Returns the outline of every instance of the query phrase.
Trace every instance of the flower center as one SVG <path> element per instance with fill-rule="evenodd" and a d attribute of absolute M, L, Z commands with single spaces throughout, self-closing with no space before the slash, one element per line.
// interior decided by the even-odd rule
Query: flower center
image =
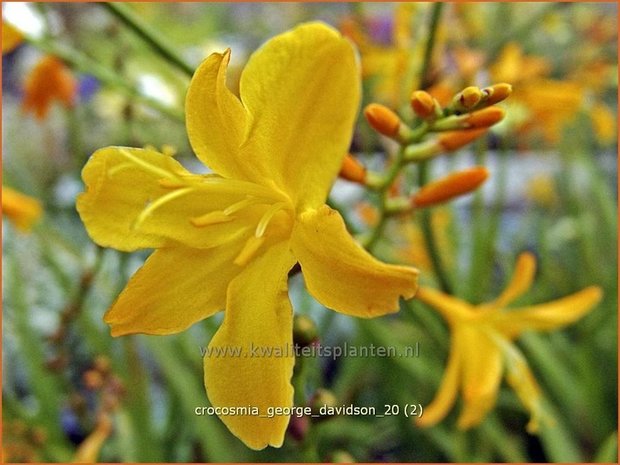
<path fill-rule="evenodd" d="M 286 202 L 278 202 L 271 205 L 265 212 L 259 221 L 255 230 L 255 234 L 248 239 L 242 249 L 233 262 L 240 266 L 245 266 L 256 254 L 260 248 L 265 242 L 267 238 L 266 231 L 269 224 L 273 219 L 277 213 L 285 210 L 290 207 L 290 203 Z"/>

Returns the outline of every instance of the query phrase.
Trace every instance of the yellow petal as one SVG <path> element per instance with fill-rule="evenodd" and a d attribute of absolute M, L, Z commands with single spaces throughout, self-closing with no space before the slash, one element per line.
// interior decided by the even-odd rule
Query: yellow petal
<path fill-rule="evenodd" d="M 250 164 L 259 176 L 275 181 L 292 198 L 294 205 L 317 207 L 323 203 L 348 151 L 361 94 L 358 64 L 352 45 L 335 30 L 324 24 L 316 22 L 304 24 L 269 41 L 251 57 L 241 76 L 240 92 L 243 103 L 252 116 L 248 144 L 242 155 L 244 162 Z"/>
<path fill-rule="evenodd" d="M 15 49 L 21 42 L 22 44 L 24 38 L 22 33 L 10 23 L 2 21 L 2 54 L 8 53 Z"/>
<path fill-rule="evenodd" d="M 345 314 L 361 317 L 374 317 L 397 311 L 399 307 L 399 297 L 410 298 L 416 293 L 418 272 L 415 268 L 384 264 L 373 257 L 354 241 L 347 231 L 342 218 L 338 212 L 325 205 L 317 210 L 310 209 L 301 214 L 293 229 L 291 244 L 294 255 L 300 263 L 308 291 L 320 302 L 327 307 Z"/>
<path fill-rule="evenodd" d="M 466 429 L 479 424 L 493 407 L 495 403 L 502 375 L 502 358 L 500 350 L 492 339 L 479 328 L 475 327 L 476 322 L 459 329 L 462 335 L 463 376 L 462 392 L 464 405 L 458 420 L 459 428 Z"/>
<path fill-rule="evenodd" d="M 97 463 L 99 458 L 100 452 L 105 442 L 111 434 L 113 430 L 113 426 L 112 421 L 107 413 L 101 413 L 96 426 L 92 433 L 80 444 L 73 458 L 73 463 Z"/>
<path fill-rule="evenodd" d="M 461 351 L 463 350 L 458 331 L 452 333 L 452 339 L 449 356 L 448 363 L 441 381 L 440 388 L 432 402 L 423 410 L 423 414 L 416 419 L 416 425 L 423 427 L 428 427 L 433 426 L 445 418 L 451 408 L 454 404 L 458 391 L 462 362 L 462 355 Z"/>
<path fill-rule="evenodd" d="M 151 150 L 116 147 L 108 147 L 95 152 L 81 173 L 87 188 L 77 199 L 77 208 L 91 238 L 100 245 L 126 251 L 142 248 L 158 248 L 180 242 L 191 247 L 202 248 L 214 247 L 252 233 L 261 217 L 271 204 L 279 200 L 277 193 L 264 187 L 241 181 L 223 179 L 216 176 L 200 176 L 189 173 L 173 158 Z"/>
<path fill-rule="evenodd" d="M 515 337 L 522 332 L 528 330 L 552 330 L 569 324 L 578 320 L 593 309 L 601 299 L 603 294 L 601 288 L 595 286 L 591 286 L 568 296 L 548 303 L 515 309 L 496 314 L 496 326 L 510 338 Z"/>
<path fill-rule="evenodd" d="M 204 163 L 221 176 L 237 179 L 251 179 L 251 165 L 240 157 L 239 153 L 246 136 L 247 117 L 246 112 L 238 98 L 226 87 L 226 72 L 230 57 L 230 49 L 223 53 L 213 53 L 198 67 L 191 81 L 186 98 L 186 120 L 189 139 L 196 154 Z"/>
<path fill-rule="evenodd" d="M 485 305 L 501 308 L 506 306 L 526 292 L 531 286 L 535 275 L 536 267 L 536 260 L 534 255 L 528 252 L 524 252 L 518 257 L 514 272 L 511 280 L 499 297 L 492 302 Z"/>
<path fill-rule="evenodd" d="M 2 186 L 2 211 L 3 215 L 10 219 L 14 224 L 17 229 L 23 232 L 27 232 L 31 230 L 34 224 L 38 221 L 42 214 L 43 210 L 40 202 L 34 198 L 21 193 L 9 187 Z"/>
<path fill-rule="evenodd" d="M 524 356 L 516 346 L 508 341 L 500 339 L 500 346 L 506 361 L 507 371 L 507 382 L 512 387 L 522 403 L 526 407 L 530 413 L 530 420 L 527 426 L 527 430 L 532 434 L 538 430 L 541 420 L 550 420 L 543 410 L 542 401 L 542 394 L 534 376 L 530 369 Z"/>
<path fill-rule="evenodd" d="M 287 273 L 294 263 L 287 241 L 272 246 L 262 255 L 251 261 L 239 276 L 232 281 L 228 289 L 225 319 L 209 345 L 210 354 L 205 354 L 204 361 L 206 390 L 212 405 L 216 407 L 259 407 L 261 415 L 266 416 L 268 407 L 290 408 L 293 403 L 293 389 L 290 383 L 294 362 L 292 349 L 292 311 L 287 292 Z M 282 444 L 289 417 L 281 414 L 270 418 L 252 415 L 220 415 L 221 421 L 250 448 L 261 449 L 269 445 L 278 447 Z M 242 355 L 233 353 L 235 349 L 243 351 Z"/>
<path fill-rule="evenodd" d="M 227 245 L 205 250 L 192 249 L 183 247 L 157 249 L 130 280 L 126 287 L 105 315 L 104 321 L 112 326 L 112 336 L 119 336 L 132 333 L 167 334 L 180 332 L 196 322 L 208 317 L 225 307 L 227 286 L 241 269 L 232 263 L 241 246 L 237 243 L 235 247 Z"/>
<path fill-rule="evenodd" d="M 451 323 L 455 323 L 460 320 L 470 318 L 474 315 L 472 307 L 467 303 L 459 299 L 428 287 L 420 287 L 416 294 L 416 298 L 438 311 L 447 322 Z"/>

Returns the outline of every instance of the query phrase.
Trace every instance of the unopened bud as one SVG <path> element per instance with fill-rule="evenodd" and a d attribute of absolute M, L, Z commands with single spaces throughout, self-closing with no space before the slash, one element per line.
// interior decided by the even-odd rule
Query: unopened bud
<path fill-rule="evenodd" d="M 440 135 L 436 143 L 445 151 L 454 151 L 466 145 L 475 140 L 487 132 L 488 128 L 477 128 L 479 129 L 474 129 L 458 131 L 446 132 Z"/>
<path fill-rule="evenodd" d="M 503 119 L 505 114 L 504 110 L 498 107 L 490 107 L 472 113 L 466 116 L 464 120 L 468 128 L 484 128 L 489 127 L 497 123 Z"/>
<path fill-rule="evenodd" d="M 499 83 L 485 88 L 481 91 L 487 96 L 484 100 L 484 105 L 492 105 L 500 102 L 507 98 L 512 92 L 512 85 L 505 83 Z"/>
<path fill-rule="evenodd" d="M 372 103 L 367 106 L 364 111 L 364 114 L 371 127 L 381 134 L 390 137 L 394 137 L 398 136 L 401 121 L 397 114 L 388 108 L 380 104 Z"/>
<path fill-rule="evenodd" d="M 426 185 L 415 194 L 412 199 L 412 203 L 414 207 L 426 207 L 436 205 L 447 201 L 454 198 L 471 192 L 476 189 L 487 179 L 489 174 L 487 169 L 483 167 L 475 167 L 454 173 Z"/>
<path fill-rule="evenodd" d="M 318 340 L 318 331 L 316 326 L 312 319 L 304 315 L 295 315 L 293 323 L 293 340 L 294 344 L 303 347 L 309 346 Z"/>
<path fill-rule="evenodd" d="M 365 184 L 366 180 L 366 169 L 352 154 L 347 154 L 343 161 L 339 174 L 339 178 L 340 177 L 349 181 L 361 184 Z"/>
<path fill-rule="evenodd" d="M 455 96 L 453 100 L 453 105 L 456 110 L 465 111 L 469 110 L 475 107 L 482 99 L 484 95 L 482 91 L 477 87 L 471 86 L 464 89 Z"/>
<path fill-rule="evenodd" d="M 434 98 L 428 93 L 424 91 L 419 90 L 413 92 L 411 98 L 411 107 L 418 117 L 425 119 L 429 118 L 435 115 L 436 102 Z"/>

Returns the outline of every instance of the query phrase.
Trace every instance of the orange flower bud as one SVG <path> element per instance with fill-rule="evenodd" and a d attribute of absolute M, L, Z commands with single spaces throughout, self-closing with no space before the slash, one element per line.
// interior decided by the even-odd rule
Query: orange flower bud
<path fill-rule="evenodd" d="M 482 90 L 483 93 L 487 94 L 487 98 L 485 100 L 485 104 L 492 105 L 502 101 L 508 97 L 512 92 L 512 85 L 505 83 L 501 83 L 493 85 Z"/>
<path fill-rule="evenodd" d="M 355 157 L 350 154 L 347 154 L 343 161 L 339 175 L 342 178 L 354 182 L 361 184 L 365 184 L 366 178 L 366 169 Z"/>
<path fill-rule="evenodd" d="M 479 88 L 474 86 L 471 86 L 464 89 L 455 96 L 455 103 L 460 107 L 467 110 L 472 108 L 476 106 L 481 100 L 484 94 L 482 92 Z"/>
<path fill-rule="evenodd" d="M 401 121 L 397 114 L 388 108 L 380 104 L 372 103 L 367 106 L 364 111 L 364 114 L 371 127 L 381 134 L 390 137 L 394 137 L 398 135 L 399 130 L 401 123 Z"/>
<path fill-rule="evenodd" d="M 425 207 L 439 204 L 454 198 L 471 192 L 480 186 L 487 178 L 489 174 L 485 167 L 475 167 L 454 173 L 428 184 L 421 189 L 413 196 L 412 201 L 413 206 L 418 207 Z"/>
<path fill-rule="evenodd" d="M 467 127 L 474 128 L 490 127 L 503 119 L 505 114 L 504 110 L 498 107 L 489 107 L 472 113 L 468 115 L 464 120 L 467 125 Z"/>
<path fill-rule="evenodd" d="M 480 128 L 474 129 L 467 130 L 446 132 L 440 135 L 437 142 L 445 151 L 454 151 L 468 144 L 481 136 L 487 132 L 487 128 Z"/>
<path fill-rule="evenodd" d="M 411 96 L 411 104 L 412 108 L 418 117 L 425 119 L 435 114 L 435 101 L 433 97 L 427 92 L 418 90 L 413 92 Z"/>

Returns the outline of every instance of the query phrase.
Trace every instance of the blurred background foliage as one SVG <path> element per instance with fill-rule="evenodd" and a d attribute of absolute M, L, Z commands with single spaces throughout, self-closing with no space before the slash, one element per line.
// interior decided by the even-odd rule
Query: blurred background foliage
<path fill-rule="evenodd" d="M 428 3 L 146 3 L 126 4 L 121 12 L 105 4 L 3 3 L 3 185 L 39 200 L 43 213 L 18 196 L 17 218 L 3 220 L 3 455 L 5 461 L 335 461 L 507 461 L 617 461 L 617 5 L 610 3 L 454 3 L 444 5 L 427 74 L 421 79 L 433 5 Z M 217 328 L 214 317 L 179 335 L 112 338 L 101 316 L 147 255 L 100 249 L 89 240 L 75 210 L 75 197 L 82 189 L 80 170 L 93 151 L 106 145 L 153 146 L 176 151 L 180 160 L 194 171 L 202 169 L 191 153 L 183 124 L 183 102 L 190 75 L 173 57 L 193 68 L 211 52 L 233 49 L 229 85 L 236 89 L 239 73 L 250 53 L 266 39 L 301 22 L 319 19 L 341 29 L 360 49 L 365 103 L 380 102 L 398 111 L 404 120 L 413 118 L 408 98 L 413 90 L 426 89 L 442 103 L 466 86 L 509 82 L 515 93 L 503 104 L 508 116 L 481 141 L 429 165 L 432 176 L 477 163 L 488 166 L 492 178 L 477 193 L 431 211 L 433 230 L 456 295 L 476 304 L 497 296 L 510 274 L 519 251 L 534 251 L 540 264 L 533 290 L 521 304 L 543 303 L 595 283 L 604 289 L 605 299 L 592 313 L 568 329 L 548 334 L 527 334 L 518 341 L 543 390 L 555 424 L 534 437 L 525 432 L 527 414 L 512 391 L 503 386 L 496 407 L 478 429 L 458 431 L 453 413 L 436 428 L 418 429 L 403 415 L 383 417 L 341 416 L 314 423 L 294 417 L 283 448 L 250 452 L 214 417 L 194 415 L 194 408 L 206 405 L 200 352 Z M 439 316 L 416 300 L 405 303 L 397 315 L 366 322 L 328 312 L 308 296 L 298 274 L 290 280 L 294 310 L 316 322 L 321 343 L 406 347 L 419 343 L 420 357 L 305 359 L 297 403 L 309 403 L 328 390 L 338 405 L 428 404 L 438 387 L 449 351 L 449 331 Z M 419 267 L 423 284 L 437 285 L 416 214 L 391 219 L 373 252 L 382 258 Z M 339 180 L 331 197 L 358 233 L 370 230 L 376 218 L 376 199 L 359 186 Z M 368 166 L 380 170 L 394 148 L 360 118 L 351 151 Z M 122 20 L 123 14 L 136 16 L 157 40 L 146 40 Z M 3 208 L 9 217 L 11 196 L 3 192 Z"/>

